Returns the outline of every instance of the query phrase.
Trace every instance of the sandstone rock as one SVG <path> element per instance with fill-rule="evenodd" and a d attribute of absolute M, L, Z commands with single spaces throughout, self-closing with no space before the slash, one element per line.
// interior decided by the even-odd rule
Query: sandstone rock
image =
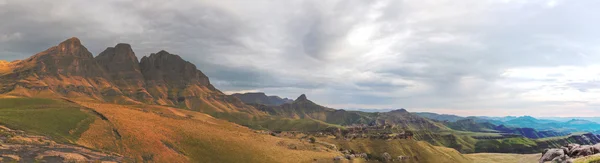
<path fill-rule="evenodd" d="M 187 61 L 183 60 L 180 56 L 171 54 L 163 50 L 159 52 L 151 54 L 149 57 L 144 56 L 141 61 L 140 65 L 144 78 L 147 80 L 148 84 L 155 85 L 165 84 L 174 87 L 183 87 L 190 84 L 199 84 L 203 86 L 210 86 L 210 83 L 208 77 L 198 70 L 195 65 Z"/>
<path fill-rule="evenodd" d="M 0 93 L 5 93 L 13 91 L 19 88 L 24 88 L 16 93 L 23 96 L 30 96 L 44 92 L 49 93 L 57 93 L 64 96 L 89 96 L 93 98 L 100 99 L 100 94 L 97 88 L 103 88 L 110 87 L 106 74 L 95 61 L 92 55 L 81 43 L 78 38 L 70 38 L 56 46 L 52 47 L 25 60 L 13 63 L 11 72 L 0 76 Z"/>
<path fill-rule="evenodd" d="M 105 73 L 101 70 L 90 52 L 83 46 L 78 38 L 74 37 L 62 42 L 57 46 L 48 49 L 22 62 L 19 68 L 24 69 L 28 68 L 33 65 L 35 73 L 39 75 L 59 75 L 72 76 L 95 77 L 105 77 Z"/>
<path fill-rule="evenodd" d="M 198 70 L 194 64 L 184 60 L 178 55 L 171 54 L 163 50 L 157 53 L 153 53 L 148 57 L 144 56 L 140 63 L 140 68 L 146 83 L 146 88 L 152 97 L 153 96 L 155 100 L 167 102 L 167 104 L 172 104 L 185 103 L 185 100 L 189 97 L 196 97 L 202 94 L 201 89 L 205 88 L 218 94 L 223 94 L 214 88 L 210 83 L 208 77 Z M 196 89 L 193 91 L 189 89 Z"/>
<path fill-rule="evenodd" d="M 111 82 L 117 87 L 126 95 L 135 99 L 141 100 L 145 100 L 149 98 L 149 96 L 145 88 L 144 89 L 145 84 L 143 75 L 139 66 L 139 62 L 134 52 L 129 44 L 120 43 L 113 47 L 108 48 L 98 55 L 95 59 L 100 66 L 104 69 L 110 78 Z"/>

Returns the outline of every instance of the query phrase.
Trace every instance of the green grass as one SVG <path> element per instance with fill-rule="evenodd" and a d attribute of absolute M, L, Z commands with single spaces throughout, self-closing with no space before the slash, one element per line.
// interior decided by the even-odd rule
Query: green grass
<path fill-rule="evenodd" d="M 588 133 L 586 132 L 576 132 L 569 134 L 570 135 L 555 137 L 551 137 L 536 139 L 538 141 L 552 141 L 557 140 L 566 139 L 572 136 L 577 135 L 582 135 Z"/>
<path fill-rule="evenodd" d="M 517 138 L 496 139 L 484 140 L 479 140 L 475 145 L 475 152 L 488 152 L 490 151 L 504 153 L 531 153 L 539 150 L 536 141 L 527 138 L 519 137 Z"/>
<path fill-rule="evenodd" d="M 366 153 L 374 157 L 371 159 L 378 159 L 383 153 L 388 152 L 394 159 L 398 156 L 407 156 L 411 158 L 403 162 L 411 163 L 425 162 L 446 163 L 455 163 L 472 162 L 471 160 L 457 151 L 448 148 L 436 146 L 423 142 L 405 139 L 386 140 L 372 139 L 355 139 L 351 140 L 335 139 L 321 139 L 319 140 L 335 144 L 341 149 L 348 150 L 352 150 L 358 153 Z"/>
<path fill-rule="evenodd" d="M 472 159 L 474 163 L 534 163 L 538 162 L 539 158 L 541 157 L 541 153 L 535 154 L 520 154 L 500 153 L 476 153 L 472 154 L 466 154 L 464 155 Z"/>
<path fill-rule="evenodd" d="M 585 157 L 576 159 L 572 162 L 576 163 L 600 163 L 600 155 L 593 155 L 591 156 Z"/>
<path fill-rule="evenodd" d="M 273 131 L 319 131 L 324 130 L 330 128 L 343 128 L 342 126 L 331 124 L 317 120 L 311 119 L 295 119 L 276 117 L 257 117 L 259 116 L 252 117 L 245 113 L 230 113 L 214 112 L 209 114 L 216 118 L 227 120 L 231 122 L 239 124 L 253 129 L 263 130 L 265 129 Z"/>
<path fill-rule="evenodd" d="M 94 121 L 95 117 L 92 115 L 81 110 L 81 107 L 70 103 L 50 99 L 28 98 L 2 98 L 0 101 L 0 124 L 5 125 L 10 128 L 22 130 L 33 133 L 52 137 L 56 141 L 64 143 L 72 143 L 76 141 L 83 132 L 87 130 L 90 124 Z"/>

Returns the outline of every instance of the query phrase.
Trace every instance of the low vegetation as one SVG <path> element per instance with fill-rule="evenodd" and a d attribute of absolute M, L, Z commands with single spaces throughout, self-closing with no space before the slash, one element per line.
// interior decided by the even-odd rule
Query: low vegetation
<path fill-rule="evenodd" d="M 475 153 L 473 154 L 466 154 L 465 156 L 473 160 L 473 162 L 478 163 L 534 163 L 538 162 L 538 161 L 541 156 L 541 154 L 521 154 L 499 153 Z"/>
<path fill-rule="evenodd" d="M 574 160 L 573 163 L 600 163 L 600 155 L 591 155 L 593 156 L 582 157 L 584 158 L 579 158 Z"/>
<path fill-rule="evenodd" d="M 95 117 L 80 107 L 69 103 L 58 100 L 31 98 L 0 98 L 0 123 L 14 129 L 18 129 L 37 134 L 49 136 L 60 142 L 75 142 L 83 132 L 87 130 L 89 126 L 95 119 Z"/>
<path fill-rule="evenodd" d="M 439 146 L 434 146 L 425 142 L 407 139 L 389 140 L 367 139 L 358 139 L 350 140 L 322 138 L 318 140 L 340 145 L 338 149 L 345 150 L 351 150 L 357 153 L 367 153 L 372 159 L 379 160 L 383 158 L 379 158 L 385 153 L 389 153 L 394 159 L 401 157 L 405 157 L 404 162 L 424 162 L 447 163 L 454 163 L 471 162 L 472 160 L 453 149 Z"/>

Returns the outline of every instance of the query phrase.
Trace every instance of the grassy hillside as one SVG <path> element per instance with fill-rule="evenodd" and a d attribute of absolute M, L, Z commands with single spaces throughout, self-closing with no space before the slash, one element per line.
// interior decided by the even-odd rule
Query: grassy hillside
<path fill-rule="evenodd" d="M 260 130 L 283 131 L 321 131 L 330 128 L 338 128 L 343 129 L 344 127 L 337 125 L 328 123 L 313 119 L 295 119 L 282 117 L 266 116 L 255 116 L 244 113 L 233 113 L 213 112 L 208 114 L 216 118 L 222 119 L 254 129 Z"/>
<path fill-rule="evenodd" d="M 536 141 L 527 138 L 521 137 L 517 137 L 518 138 L 495 139 L 486 140 L 482 140 L 478 141 L 475 145 L 475 152 L 488 152 L 511 153 L 534 153 L 540 150 Z"/>
<path fill-rule="evenodd" d="M 419 162 L 452 163 L 472 162 L 472 160 L 464 156 L 457 151 L 453 149 L 438 146 L 434 146 L 425 142 L 405 139 L 397 140 L 360 139 L 349 140 L 335 139 L 320 139 L 320 140 L 335 144 L 340 148 L 354 151 L 358 153 L 366 153 L 375 158 L 380 158 L 385 151 L 390 154 L 392 158 L 396 158 L 399 156 L 406 156 L 410 158 L 404 161 L 406 162 L 416 163 Z"/>
<path fill-rule="evenodd" d="M 58 100 L 43 99 L 35 98 L 0 98 L 0 123 L 10 128 L 19 129 L 37 134 L 49 136 L 60 142 L 75 142 L 83 132 L 87 130 L 89 126 L 96 118 L 89 111 L 85 111 L 82 107 Z"/>
<path fill-rule="evenodd" d="M 475 147 L 475 152 L 481 152 L 504 153 L 520 153 L 524 154 L 541 153 L 544 149 L 549 148 L 556 148 L 568 144 L 572 143 L 579 144 L 596 144 L 597 140 L 595 141 L 594 135 L 587 133 L 575 133 L 568 136 L 555 137 L 538 139 L 532 139 L 523 137 L 519 137 L 499 139 L 491 139 L 477 140 Z"/>
<path fill-rule="evenodd" d="M 307 162 L 313 159 L 332 159 L 337 154 L 332 152 L 314 151 L 310 147 L 305 150 L 295 150 L 277 144 L 282 141 L 297 144 L 297 146 L 310 145 L 297 140 L 284 139 L 264 134 L 258 134 L 245 127 L 222 120 L 216 119 L 203 113 L 167 107 L 148 106 L 144 107 L 85 102 L 81 104 L 94 110 L 105 116 L 119 134 L 120 147 L 119 152 L 137 161 L 176 162 Z M 87 130 L 92 135 L 97 135 L 95 130 Z M 110 142 L 114 140 L 105 139 L 100 141 Z M 82 140 L 89 142 L 97 140 Z M 100 146 L 94 148 L 104 148 Z"/>
<path fill-rule="evenodd" d="M 29 98 L 0 98 L 0 123 L 11 128 L 24 130 L 33 133 L 50 136 L 57 140 L 74 143 L 88 147 L 123 154 L 130 162 L 145 162 L 149 161 L 160 162 L 309 162 L 314 159 L 321 160 L 328 160 L 341 153 L 316 150 L 320 148 L 314 144 L 298 140 L 275 137 L 270 135 L 257 133 L 245 127 L 222 120 L 217 119 L 202 113 L 168 107 L 148 105 L 144 106 L 108 104 L 89 102 L 83 102 L 71 103 L 60 100 Z M 294 145 L 294 150 L 288 147 Z"/>
<path fill-rule="evenodd" d="M 475 150 L 475 144 L 478 140 L 471 138 L 472 134 L 468 134 L 450 131 L 442 132 L 420 131 L 415 132 L 414 139 L 420 140 L 428 142 L 434 145 L 443 146 L 453 148 L 463 153 L 473 153 Z"/>
<path fill-rule="evenodd" d="M 465 156 L 473 160 L 473 162 L 478 163 L 533 163 L 538 162 L 538 161 L 541 156 L 541 154 L 515 154 L 493 153 L 477 153 L 475 154 L 466 154 Z"/>
<path fill-rule="evenodd" d="M 462 119 L 452 122 L 445 122 L 444 124 L 450 128 L 454 130 L 466 131 L 481 132 L 498 132 L 494 130 L 495 127 L 496 126 L 488 122 L 485 122 L 481 123 L 477 122 L 473 119 Z"/>
<path fill-rule="evenodd" d="M 575 159 L 573 162 L 574 163 L 600 163 L 600 155 L 591 155 L 593 156 L 588 156 L 580 158 Z"/>

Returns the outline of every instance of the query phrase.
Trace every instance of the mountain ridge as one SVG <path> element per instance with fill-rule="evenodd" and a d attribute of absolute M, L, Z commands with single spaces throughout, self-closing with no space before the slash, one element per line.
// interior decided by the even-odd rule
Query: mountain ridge
<path fill-rule="evenodd" d="M 274 105 L 280 105 L 286 103 L 290 103 L 295 101 L 287 98 L 282 98 L 278 96 L 268 96 L 263 92 L 248 92 L 246 93 L 237 93 L 231 95 L 235 97 L 236 97 L 246 104 L 253 104 Z"/>
<path fill-rule="evenodd" d="M 244 104 L 237 98 L 224 94 L 213 86 L 206 75 L 196 68 L 194 64 L 184 60 L 179 56 L 162 50 L 143 57 L 139 62 L 130 44 L 120 43 L 113 47 L 109 47 L 95 57 L 87 49 L 78 38 L 72 37 L 44 51 L 38 53 L 24 60 L 4 63 L 0 72 L 0 94 L 14 95 L 28 97 L 64 97 L 130 104 L 147 104 L 170 105 L 184 107 L 194 110 L 210 112 L 244 112 L 254 115 L 262 114 L 250 106 Z"/>

